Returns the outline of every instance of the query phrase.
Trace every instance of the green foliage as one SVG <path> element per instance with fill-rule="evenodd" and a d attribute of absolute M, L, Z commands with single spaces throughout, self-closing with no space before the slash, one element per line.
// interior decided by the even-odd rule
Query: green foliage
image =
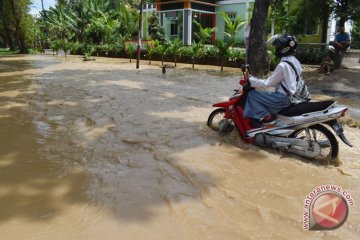
<path fill-rule="evenodd" d="M 156 51 L 156 48 L 149 42 L 147 42 L 145 46 L 146 50 L 147 50 L 147 54 L 149 61 L 149 66 L 151 63 L 151 59 L 154 53 L 155 55 Z"/>
<path fill-rule="evenodd" d="M 127 44 L 126 48 L 126 52 L 127 52 L 129 56 L 130 62 L 131 64 L 131 61 L 136 50 L 136 48 L 135 44 L 130 43 L 128 44 Z"/>
<path fill-rule="evenodd" d="M 174 55 L 174 59 L 175 67 L 177 66 L 177 58 L 180 54 L 181 56 L 182 50 L 182 41 L 179 39 L 177 38 L 173 40 L 170 46 L 168 51 L 169 51 L 170 54 Z"/>
<path fill-rule="evenodd" d="M 33 44 L 31 31 L 29 31 L 32 27 L 32 18 L 29 13 L 31 4 L 32 4 L 30 0 L 0 0 L 0 44 L 3 46 L 9 46 L 12 53 L 19 49 L 19 53 L 28 53 L 29 44 Z"/>
<path fill-rule="evenodd" d="M 216 31 L 216 28 L 203 28 L 201 24 L 195 20 L 192 21 L 196 24 L 196 25 L 198 29 L 199 30 L 194 33 L 196 38 L 197 38 L 200 44 L 206 44 L 210 42 L 212 42 L 208 40 L 211 39 L 212 35 L 212 33 Z"/>
<path fill-rule="evenodd" d="M 10 55 L 17 54 L 20 52 L 18 51 L 12 51 L 8 48 L 0 48 L 0 56 L 3 55 Z"/>
<path fill-rule="evenodd" d="M 245 59 L 246 55 L 246 53 L 245 49 L 234 48 L 230 48 L 228 51 L 228 56 L 230 61 L 235 61 L 241 59 Z"/>
<path fill-rule="evenodd" d="M 197 59 L 204 55 L 204 45 L 200 43 L 193 43 L 190 48 L 190 55 L 193 61 L 192 62 L 192 68 L 194 68 L 195 63 L 196 59 Z"/>
<path fill-rule="evenodd" d="M 351 30 L 352 42 L 352 48 L 360 48 L 360 19 L 356 21 L 355 20 L 353 27 L 352 32 Z"/>
<path fill-rule="evenodd" d="M 322 17 L 324 13 L 322 11 L 324 8 L 323 4 L 329 0 L 307 1 L 301 0 L 298 6 L 292 12 L 288 13 L 287 17 L 289 21 L 286 25 L 290 33 L 295 34 L 313 34 L 317 33 L 318 27 L 320 22 L 320 18 Z"/>
<path fill-rule="evenodd" d="M 163 66 L 164 62 L 164 57 L 167 53 L 168 54 L 170 46 L 171 46 L 169 42 L 167 41 L 165 41 L 165 42 L 161 44 L 160 41 L 156 40 L 155 43 L 156 52 L 160 54 L 161 55 L 162 63 Z"/>
<path fill-rule="evenodd" d="M 295 24 L 296 18 L 295 14 L 290 12 L 287 0 L 275 0 L 271 6 L 267 24 L 268 29 L 272 29 L 270 27 L 272 23 L 273 22 L 275 26 L 275 33 L 282 33 L 283 31 L 288 32 L 290 31 L 290 27 Z"/>
<path fill-rule="evenodd" d="M 267 45 L 267 48 L 271 63 L 270 65 L 271 65 L 270 67 L 272 68 L 277 65 L 279 65 L 277 64 L 281 61 L 280 60 L 277 56 L 276 58 L 275 51 L 275 47 L 271 46 L 272 45 Z"/>
<path fill-rule="evenodd" d="M 66 38 L 69 41 L 73 42 L 78 41 L 84 44 L 116 44 L 121 38 L 122 44 L 126 41 L 130 40 L 133 36 L 137 35 L 137 30 L 139 15 L 136 9 L 127 4 L 117 2 L 119 1 L 111 0 L 104 1 L 98 0 L 88 0 L 84 1 L 76 0 L 70 1 L 59 1 L 56 5 L 45 12 L 41 12 L 41 16 L 37 24 L 38 29 L 42 32 L 51 40 Z"/>
<path fill-rule="evenodd" d="M 150 35 L 152 40 L 157 40 L 161 43 L 165 42 L 165 38 L 164 31 L 163 27 L 160 25 L 160 21 L 158 15 L 155 13 L 154 15 L 153 13 L 149 20 L 149 25 L 148 29 L 149 35 Z"/>
<path fill-rule="evenodd" d="M 81 49 L 83 45 L 81 44 L 77 41 L 75 42 L 70 43 L 70 49 L 73 55 L 77 55 L 75 54 L 77 53 L 79 49 Z"/>
<path fill-rule="evenodd" d="M 326 55 L 326 50 L 322 50 L 321 48 L 302 48 L 297 50 L 296 56 L 298 59 L 302 64 L 306 64 L 319 65 L 322 61 L 323 59 Z"/>
<path fill-rule="evenodd" d="M 67 57 L 67 53 L 68 51 L 71 47 L 71 45 L 65 37 L 64 39 L 62 39 L 58 40 L 60 45 L 60 48 L 64 51 L 65 57 Z"/>
<path fill-rule="evenodd" d="M 236 37 L 237 35 L 244 26 L 245 26 L 246 22 L 245 20 L 240 20 L 242 19 L 238 16 L 235 20 L 234 23 L 227 14 L 223 12 L 220 12 L 219 15 L 224 19 L 225 23 L 225 33 L 224 33 L 227 37 L 227 42 L 229 42 L 231 46 L 235 45 L 238 41 Z"/>
<path fill-rule="evenodd" d="M 223 66 L 225 58 L 227 58 L 229 55 L 229 49 L 233 42 L 229 42 L 225 43 L 224 41 L 220 40 L 216 40 L 215 45 L 215 46 L 217 49 L 218 58 L 220 61 L 221 67 L 221 71 L 223 71 Z"/>
<path fill-rule="evenodd" d="M 109 15 L 103 13 L 99 13 L 100 17 L 93 20 L 90 24 L 85 30 L 86 36 L 92 39 L 94 43 L 112 43 L 114 39 L 113 40 L 112 35 L 117 27 L 119 26 L 119 23 L 117 19 L 111 19 Z"/>
<path fill-rule="evenodd" d="M 85 58 L 88 58 L 92 56 L 96 51 L 96 45 L 93 45 L 89 44 L 84 46 L 84 51 L 83 49 L 85 56 Z"/>
<path fill-rule="evenodd" d="M 50 46 L 53 50 L 53 53 L 59 54 L 58 53 L 62 46 L 62 39 L 57 39 L 52 41 L 51 40 Z"/>

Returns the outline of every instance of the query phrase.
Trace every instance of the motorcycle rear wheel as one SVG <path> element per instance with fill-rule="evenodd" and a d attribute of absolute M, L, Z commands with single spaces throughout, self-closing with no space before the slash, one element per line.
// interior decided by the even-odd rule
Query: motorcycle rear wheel
<path fill-rule="evenodd" d="M 320 145 L 321 149 L 320 155 L 318 155 L 315 159 L 320 161 L 322 163 L 336 165 L 336 159 L 338 155 L 339 148 L 337 139 L 334 135 L 329 129 L 322 125 L 314 125 L 307 128 L 302 129 L 298 130 L 288 137 L 294 138 L 305 139 L 311 141 L 316 142 Z"/>
<path fill-rule="evenodd" d="M 220 121 L 224 119 L 226 110 L 224 108 L 220 108 L 215 110 L 209 115 L 209 117 L 207 123 L 208 127 L 215 131 L 219 132 L 220 129 L 219 126 Z"/>

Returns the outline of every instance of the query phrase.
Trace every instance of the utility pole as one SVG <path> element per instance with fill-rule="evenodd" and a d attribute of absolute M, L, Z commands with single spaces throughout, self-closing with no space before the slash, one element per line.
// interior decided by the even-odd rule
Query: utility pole
<path fill-rule="evenodd" d="M 141 36 L 142 34 L 142 22 L 143 0 L 141 0 L 140 3 L 140 7 L 139 20 L 138 37 L 137 55 L 137 58 L 136 69 L 139 69 L 140 55 Z"/>

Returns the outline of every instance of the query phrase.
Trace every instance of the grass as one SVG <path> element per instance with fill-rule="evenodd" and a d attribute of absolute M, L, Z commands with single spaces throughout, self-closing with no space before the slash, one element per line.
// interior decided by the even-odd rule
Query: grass
<path fill-rule="evenodd" d="M 10 51 L 10 49 L 6 48 L 0 48 L 0 55 L 9 55 L 16 54 L 20 51 Z"/>

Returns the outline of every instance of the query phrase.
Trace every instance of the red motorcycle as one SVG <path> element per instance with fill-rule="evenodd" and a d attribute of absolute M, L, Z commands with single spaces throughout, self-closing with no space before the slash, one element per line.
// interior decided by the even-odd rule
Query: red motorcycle
<path fill-rule="evenodd" d="M 332 131 L 328 127 L 332 128 L 338 137 L 346 144 L 352 148 L 352 144 L 345 137 L 342 126 L 338 123 L 337 119 L 344 116 L 348 108 L 344 106 L 337 105 L 335 101 L 308 102 L 290 106 L 277 114 L 275 125 L 262 125 L 258 122 L 244 117 L 244 108 L 248 92 L 254 89 L 250 87 L 249 76 L 249 66 L 243 66 L 242 70 L 246 84 L 243 86 L 242 90 L 237 89 L 227 102 L 222 102 L 212 105 L 218 108 L 211 113 L 208 119 L 207 125 L 212 129 L 222 134 L 226 134 L 231 132 L 236 128 L 244 141 L 249 144 L 254 144 L 261 147 L 270 147 L 275 148 L 309 158 L 323 160 L 327 160 L 333 163 L 337 156 L 339 149 L 338 142 Z"/>

